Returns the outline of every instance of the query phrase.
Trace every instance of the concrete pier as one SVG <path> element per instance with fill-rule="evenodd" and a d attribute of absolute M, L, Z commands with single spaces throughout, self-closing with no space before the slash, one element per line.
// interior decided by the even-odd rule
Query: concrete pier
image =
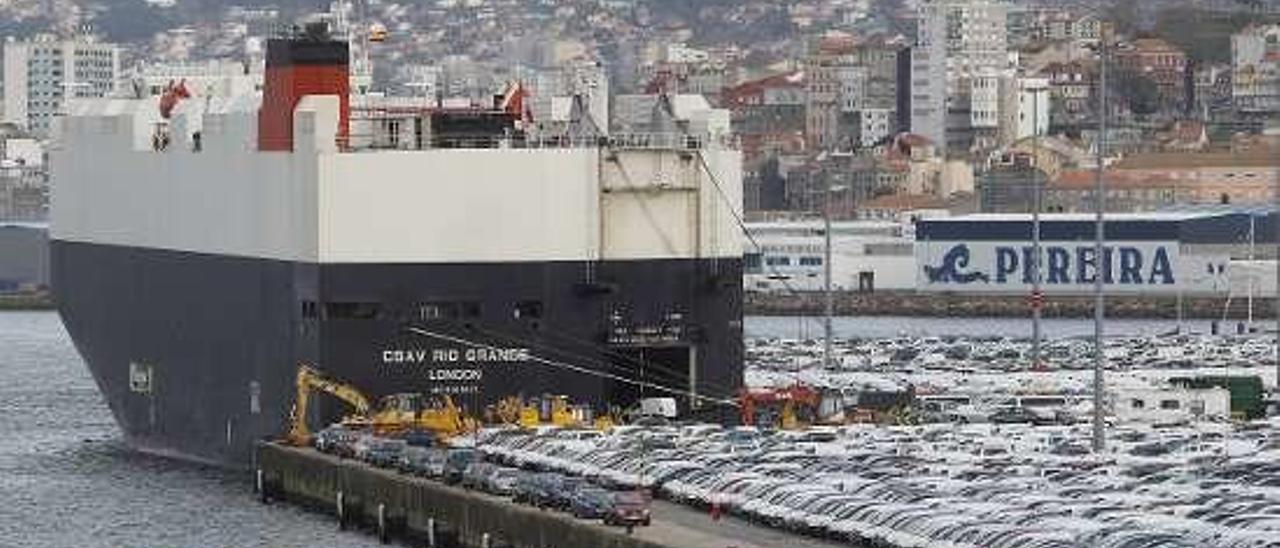
<path fill-rule="evenodd" d="M 258 483 L 264 500 L 288 502 L 336 516 L 339 527 L 358 527 L 368 529 L 386 541 L 397 540 L 416 546 L 443 548 L 462 547 L 489 548 L 761 548 L 772 546 L 803 548 L 830 548 L 842 545 L 801 537 L 731 519 L 714 522 L 703 513 L 659 501 L 653 507 L 653 526 L 636 528 L 631 535 L 623 528 L 605 526 L 598 521 L 577 520 L 568 514 L 519 505 L 508 500 L 331 456 L 309 449 L 262 442 L 257 449 Z"/>

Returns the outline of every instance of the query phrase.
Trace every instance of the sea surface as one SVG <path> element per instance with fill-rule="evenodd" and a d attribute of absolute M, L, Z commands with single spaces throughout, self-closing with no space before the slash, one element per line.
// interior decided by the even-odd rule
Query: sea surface
<path fill-rule="evenodd" d="M 193 547 L 246 547 L 379 546 L 373 538 L 360 533 L 340 533 L 331 518 L 280 505 L 263 507 L 252 496 L 249 475 L 143 455 L 127 449 L 94 383 L 54 312 L 0 312 L 0 548 Z M 1030 322 L 1016 319 L 954 319 L 877 317 L 873 318 L 839 318 L 833 323 L 837 337 L 884 337 L 904 335 L 994 335 L 1029 336 Z M 748 318 L 744 329 L 749 337 L 818 337 L 823 329 L 815 318 Z M 1117 320 L 1108 323 L 1109 335 L 1170 332 L 1177 322 Z M 1092 323 L 1085 320 L 1047 320 L 1044 329 L 1049 337 L 1091 335 Z M 1192 326 L 1201 331 L 1209 329 L 1205 321 Z"/>
<path fill-rule="evenodd" d="M 274 547 L 380 547 L 372 536 L 339 532 L 333 519 L 280 505 L 264 507 L 253 498 L 248 473 L 233 472 L 142 455 L 127 449 L 95 384 L 54 312 L 0 312 L 0 548 L 87 548 Z"/>

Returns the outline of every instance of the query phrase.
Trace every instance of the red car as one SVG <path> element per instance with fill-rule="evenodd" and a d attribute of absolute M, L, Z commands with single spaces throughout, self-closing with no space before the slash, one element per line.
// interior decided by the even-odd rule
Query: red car
<path fill-rule="evenodd" d="M 615 493 L 612 507 L 608 510 L 603 519 L 605 524 L 630 526 L 641 525 L 647 526 L 651 524 L 650 509 L 650 498 L 646 493 L 635 491 Z"/>

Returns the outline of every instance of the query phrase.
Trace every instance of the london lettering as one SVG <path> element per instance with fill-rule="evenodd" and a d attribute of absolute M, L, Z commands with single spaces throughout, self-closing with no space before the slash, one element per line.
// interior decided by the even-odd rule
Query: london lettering
<path fill-rule="evenodd" d="M 1094 246 L 1085 244 L 1076 246 L 1042 246 L 1040 268 L 1042 284 L 1051 285 L 1083 285 L 1095 283 L 1101 261 L 1103 284 L 1134 285 L 1172 285 L 1176 283 L 1174 271 L 1166 247 L 1158 247 L 1145 252 L 1141 248 L 1125 246 L 1104 247 L 1100 262 Z M 993 265 L 973 264 L 968 244 L 958 244 L 949 249 L 942 257 L 939 265 L 923 265 L 924 273 L 930 282 L 963 285 L 978 283 L 986 284 L 1033 283 L 1035 249 L 1031 246 L 994 246 Z"/>

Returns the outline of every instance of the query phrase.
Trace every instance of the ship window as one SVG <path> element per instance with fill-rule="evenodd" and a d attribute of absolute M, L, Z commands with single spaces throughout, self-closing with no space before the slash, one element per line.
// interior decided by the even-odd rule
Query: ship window
<path fill-rule="evenodd" d="M 514 310 L 514 316 L 518 319 L 533 319 L 542 317 L 542 305 L 541 301 L 528 300 L 516 303 Z"/>
<path fill-rule="evenodd" d="M 1168 410 L 1175 410 L 1180 408 L 1180 402 L 1177 400 L 1162 400 L 1160 404 L 1161 409 Z"/>
<path fill-rule="evenodd" d="M 476 318 L 481 317 L 481 306 L 479 302 L 474 301 L 442 302 L 426 302 L 418 305 L 418 318 L 423 321 L 441 319 Z"/>
<path fill-rule="evenodd" d="M 318 317 L 318 307 L 316 301 L 303 301 L 301 304 L 301 314 L 303 318 L 314 318 Z"/>
<path fill-rule="evenodd" d="M 325 303 L 325 316 L 329 319 L 374 319 L 378 318 L 382 306 L 378 303 L 342 302 L 338 303 Z"/>

